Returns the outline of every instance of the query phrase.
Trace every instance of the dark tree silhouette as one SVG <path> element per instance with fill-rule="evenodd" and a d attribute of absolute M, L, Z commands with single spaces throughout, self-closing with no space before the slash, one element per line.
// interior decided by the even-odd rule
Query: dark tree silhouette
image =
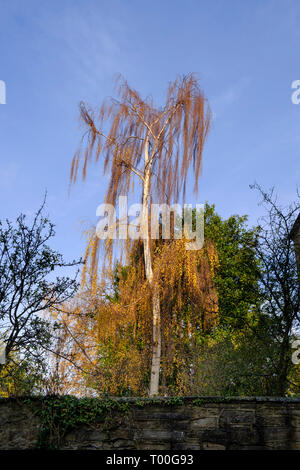
<path fill-rule="evenodd" d="M 55 235 L 54 226 L 43 214 L 45 200 L 37 212 L 30 227 L 26 222 L 26 217 L 22 214 L 18 217 L 15 224 L 7 220 L 5 224 L 0 221 L 0 339 L 5 346 L 6 366 L 15 356 L 22 357 L 38 356 L 41 346 L 46 347 L 50 340 L 49 323 L 40 315 L 45 311 L 63 303 L 73 295 L 77 289 L 78 285 L 75 278 L 63 277 L 58 277 L 54 280 L 48 279 L 48 275 L 58 268 L 78 265 L 81 261 L 73 261 L 69 263 L 65 263 L 61 254 L 51 249 L 46 243 Z M 5 365 L 0 363 L 0 371 Z"/>

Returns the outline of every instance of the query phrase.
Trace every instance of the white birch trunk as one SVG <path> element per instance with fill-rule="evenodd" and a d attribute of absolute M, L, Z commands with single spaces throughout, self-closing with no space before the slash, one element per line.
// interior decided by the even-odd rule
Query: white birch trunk
<path fill-rule="evenodd" d="M 152 396 L 158 395 L 161 353 L 161 331 L 160 308 L 160 302 L 159 289 L 153 281 L 153 275 L 151 255 L 149 235 L 149 207 L 150 187 L 151 167 L 151 163 L 149 163 L 148 142 L 148 136 L 145 142 L 145 169 L 144 174 L 142 218 L 143 245 L 144 251 L 145 273 L 151 289 L 152 293 L 152 356 L 150 386 L 149 395 Z"/>

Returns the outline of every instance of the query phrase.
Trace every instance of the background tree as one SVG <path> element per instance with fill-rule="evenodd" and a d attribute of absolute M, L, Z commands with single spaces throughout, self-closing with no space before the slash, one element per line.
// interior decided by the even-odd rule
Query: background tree
<path fill-rule="evenodd" d="M 72 267 L 80 263 L 75 261 L 68 263 L 64 262 L 62 255 L 50 248 L 47 243 L 55 235 L 54 226 L 43 214 L 45 200 L 36 214 L 31 225 L 27 225 L 25 215 L 20 215 L 14 225 L 11 221 L 0 222 L 0 341 L 5 344 L 6 364 L 0 364 L 1 376 L 3 380 L 11 371 L 15 372 L 21 368 L 26 369 L 25 365 L 33 362 L 42 364 L 42 352 L 49 344 L 51 339 L 49 322 L 42 316 L 48 309 L 61 304 L 74 295 L 78 286 L 76 280 L 68 277 L 57 277 L 53 280 L 53 275 L 56 268 Z"/>
<path fill-rule="evenodd" d="M 151 97 L 144 99 L 128 85 L 126 81 L 122 81 L 118 90 L 120 100 L 113 100 L 103 103 L 97 116 L 86 105 L 81 104 L 81 117 L 87 128 L 87 144 L 83 152 L 82 175 L 85 179 L 87 166 L 94 155 L 96 162 L 102 154 L 104 169 L 110 178 L 105 202 L 117 205 L 119 195 L 127 195 L 132 187 L 132 176 L 136 175 L 141 184 L 142 212 L 140 231 L 143 242 L 143 254 L 146 277 L 151 291 L 152 311 L 152 355 L 150 389 L 150 396 L 158 393 L 161 352 L 161 329 L 160 290 L 154 275 L 149 230 L 149 211 L 150 201 L 170 204 L 184 199 L 187 179 L 191 164 L 193 169 L 194 190 L 197 191 L 204 143 L 208 132 L 210 120 L 210 112 L 205 99 L 194 76 L 190 75 L 179 79 L 169 85 L 165 105 L 160 108 L 155 108 Z M 93 276 L 97 268 L 97 257 L 99 242 L 94 235 L 94 240 L 89 246 L 94 260 L 91 267 Z M 73 159 L 71 170 L 71 182 L 76 182 L 81 153 L 81 148 Z M 109 252 L 113 246 L 109 242 L 106 246 Z"/>
<path fill-rule="evenodd" d="M 5 397 L 31 395 L 41 394 L 44 390 L 44 380 L 46 375 L 47 365 L 46 361 L 43 360 L 43 353 L 41 350 L 41 355 L 39 358 L 32 356 L 26 356 L 18 354 L 11 354 L 9 363 L 4 365 L 0 373 L 0 397 Z"/>
<path fill-rule="evenodd" d="M 250 187 L 257 189 L 262 198 L 262 203 L 266 209 L 266 216 L 261 218 L 256 247 L 257 257 L 261 266 L 260 287 L 262 301 L 261 310 L 265 318 L 265 328 L 270 330 L 278 345 L 277 355 L 274 361 L 275 376 L 274 389 L 276 395 L 283 396 L 287 393 L 290 385 L 294 385 L 290 376 L 293 372 L 294 366 L 291 359 L 292 355 L 291 343 L 299 327 L 300 313 L 300 287 L 294 245 L 290 235 L 292 228 L 300 210 L 300 205 L 299 201 L 284 207 L 279 204 L 273 190 L 267 192 L 256 184 Z"/>
<path fill-rule="evenodd" d="M 256 315 L 259 310 L 260 302 L 260 294 L 259 285 L 260 267 L 255 248 L 256 247 L 257 227 L 251 228 L 247 227 L 247 216 L 233 215 L 226 219 L 222 219 L 219 214 L 215 211 L 215 206 L 206 204 L 204 213 L 205 223 L 205 238 L 209 239 L 213 242 L 218 254 L 219 264 L 215 274 L 215 283 L 218 294 L 219 314 L 220 324 L 223 328 L 232 329 L 242 329 L 251 323 L 251 315 Z"/>

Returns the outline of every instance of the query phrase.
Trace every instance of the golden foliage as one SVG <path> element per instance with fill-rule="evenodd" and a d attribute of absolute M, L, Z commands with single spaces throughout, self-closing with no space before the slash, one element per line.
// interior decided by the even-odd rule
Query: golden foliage
<path fill-rule="evenodd" d="M 107 273 L 106 286 L 118 278 L 117 290 L 109 296 L 109 291 L 98 284 L 98 289 L 96 293 L 85 285 L 75 306 L 69 305 L 67 314 L 63 315 L 63 320 L 72 338 L 72 359 L 78 369 L 72 367 L 72 386 L 78 394 L 105 393 L 116 395 L 123 394 L 146 395 L 148 391 L 152 341 L 152 322 L 151 291 L 145 276 L 141 241 L 136 241 L 131 250 L 128 265 Z M 218 322 L 218 300 L 214 282 L 214 272 L 218 264 L 218 256 L 213 244 L 208 240 L 203 249 L 196 251 L 186 251 L 184 240 L 156 240 L 152 247 L 154 263 L 154 278 L 160 290 L 162 345 L 161 372 L 161 387 L 160 392 L 165 394 L 180 393 L 189 394 L 193 389 L 193 366 L 191 356 L 194 342 L 205 332 L 217 326 Z"/>

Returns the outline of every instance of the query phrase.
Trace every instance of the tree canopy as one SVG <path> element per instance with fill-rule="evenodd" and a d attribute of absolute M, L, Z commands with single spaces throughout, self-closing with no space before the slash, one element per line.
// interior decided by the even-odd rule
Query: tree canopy
<path fill-rule="evenodd" d="M 27 223 L 25 215 L 21 214 L 14 223 L 9 221 L 4 222 L 0 221 L 0 342 L 5 345 L 5 363 L 0 364 L 0 369 L 2 378 L 11 371 L 15 372 L 21 367 L 25 370 L 27 364 L 32 363 L 42 364 L 42 352 L 51 342 L 50 325 L 44 316 L 46 311 L 65 302 L 74 295 L 78 287 L 77 279 L 64 276 L 53 278 L 53 274 L 58 268 L 75 266 L 79 264 L 77 260 L 69 263 L 64 262 L 62 255 L 48 246 L 48 242 L 55 235 L 54 226 L 43 213 L 45 201 L 34 216 L 31 224 Z"/>

